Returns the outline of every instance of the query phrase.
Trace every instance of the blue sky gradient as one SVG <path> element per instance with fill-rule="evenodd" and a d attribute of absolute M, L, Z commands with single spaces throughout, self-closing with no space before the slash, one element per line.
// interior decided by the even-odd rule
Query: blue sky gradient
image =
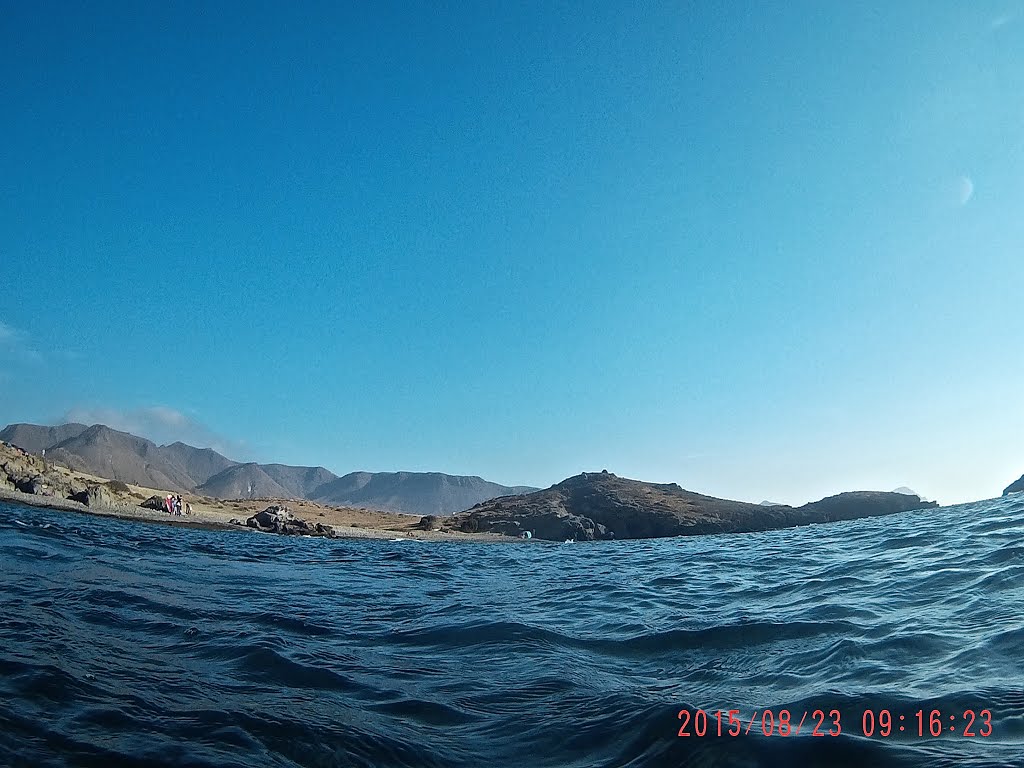
<path fill-rule="evenodd" d="M 0 20 L 5 109 L 0 117 L 0 421 L 101 420 L 155 437 L 213 444 L 235 457 L 324 465 L 333 470 L 435 470 L 540 486 L 599 468 L 730 498 L 800 503 L 845 489 L 908 486 L 946 503 L 993 496 L 1024 471 L 1021 287 L 1024 283 L 1024 11 L 1022 3 L 649 3 L 641 9 L 610 3 L 301 5 L 181 3 L 161 10 L 126 4 L 8 6 Z"/>

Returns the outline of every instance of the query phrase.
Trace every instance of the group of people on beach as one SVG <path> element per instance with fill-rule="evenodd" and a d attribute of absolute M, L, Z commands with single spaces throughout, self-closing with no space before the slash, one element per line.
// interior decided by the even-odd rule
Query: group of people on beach
<path fill-rule="evenodd" d="M 169 514 L 180 516 L 181 514 L 192 515 L 192 507 L 190 503 L 183 501 L 181 495 L 169 494 L 165 499 L 165 506 Z"/>

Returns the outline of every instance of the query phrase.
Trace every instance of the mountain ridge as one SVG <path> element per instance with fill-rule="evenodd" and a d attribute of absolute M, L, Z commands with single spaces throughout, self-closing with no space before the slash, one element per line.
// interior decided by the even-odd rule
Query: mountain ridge
<path fill-rule="evenodd" d="M 179 441 L 162 446 L 144 438 L 103 425 L 66 424 L 53 426 L 15 423 L 0 430 L 0 439 L 37 455 L 46 450 L 46 458 L 78 471 L 150 488 L 179 492 L 194 492 L 218 498 L 295 498 L 323 503 L 421 515 L 454 513 L 494 497 L 538 489 L 528 486 L 504 486 L 476 476 L 461 476 L 435 472 L 352 472 L 341 477 L 323 467 L 296 466 L 277 463 L 236 462 L 209 448 L 198 448 Z"/>
<path fill-rule="evenodd" d="M 320 503 L 345 503 L 361 505 L 368 500 L 374 500 L 383 511 L 402 512 L 413 514 L 446 514 L 452 509 L 460 511 L 491 498 L 537 490 L 526 486 L 503 486 L 476 476 L 455 476 L 437 472 L 354 472 L 337 478 L 319 489 L 311 499 Z M 403 496 L 403 489 L 431 489 L 432 502 L 412 507 Z"/>

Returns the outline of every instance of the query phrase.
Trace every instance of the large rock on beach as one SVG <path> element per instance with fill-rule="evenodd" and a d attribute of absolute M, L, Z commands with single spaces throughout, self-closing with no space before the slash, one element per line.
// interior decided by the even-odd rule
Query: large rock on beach
<path fill-rule="evenodd" d="M 138 506 L 143 508 L 167 512 L 165 501 L 165 497 L 158 495 L 154 495 L 139 503 Z"/>
<path fill-rule="evenodd" d="M 106 485 L 98 484 L 92 484 L 86 490 L 86 499 L 85 503 L 90 507 L 103 508 L 109 508 L 118 504 L 118 500 Z"/>
<path fill-rule="evenodd" d="M 91 484 L 86 489 L 71 494 L 69 498 L 84 504 L 92 508 L 105 508 L 109 509 L 119 505 L 118 501 L 106 485 L 98 484 Z"/>
<path fill-rule="evenodd" d="M 420 530 L 427 531 L 439 530 L 441 526 L 440 518 L 435 515 L 426 515 L 421 518 L 417 526 Z"/>
<path fill-rule="evenodd" d="M 264 532 L 288 535 L 316 535 L 334 537 L 334 528 L 319 523 L 312 525 L 307 521 L 296 518 L 287 508 L 278 506 L 271 506 L 245 520 L 245 526 Z"/>

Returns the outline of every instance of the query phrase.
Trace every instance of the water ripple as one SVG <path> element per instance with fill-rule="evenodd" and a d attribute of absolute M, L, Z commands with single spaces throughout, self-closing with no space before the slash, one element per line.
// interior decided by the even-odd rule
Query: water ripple
<path fill-rule="evenodd" d="M 955 507 L 765 533 L 651 541 L 522 546 L 285 538 L 157 527 L 0 504 L 0 764 L 59 766 L 559 766 L 1020 766 L 1024 747 L 1024 502 L 1015 497 Z M 830 713 L 841 714 L 840 736 L 766 736 L 755 713 Z M 680 714 L 702 712 L 737 711 L 751 731 L 740 736 L 679 737 Z M 913 727 L 885 738 L 863 736 L 863 711 L 901 713 Z M 953 734 L 917 736 L 917 711 L 927 724 L 932 709 L 954 718 Z M 960 736 L 966 711 L 991 716 L 991 737 Z"/>

